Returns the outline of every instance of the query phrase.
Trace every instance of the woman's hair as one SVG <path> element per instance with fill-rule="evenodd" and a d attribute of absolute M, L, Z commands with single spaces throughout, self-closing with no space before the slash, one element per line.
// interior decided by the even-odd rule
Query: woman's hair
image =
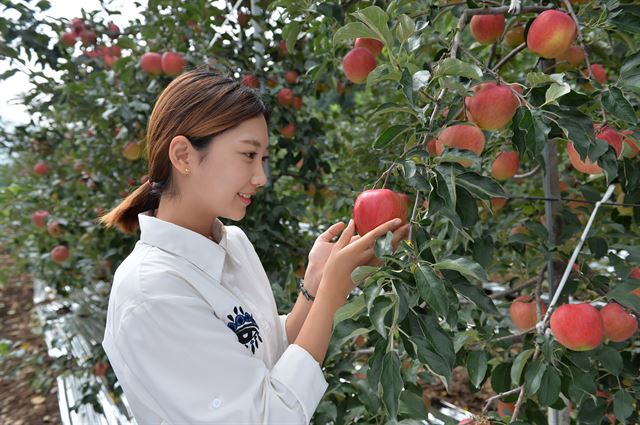
<path fill-rule="evenodd" d="M 146 144 L 148 163 L 148 178 L 153 182 L 153 186 L 145 182 L 113 209 L 100 218 L 100 223 L 108 227 L 116 227 L 126 233 L 132 233 L 138 228 L 138 214 L 158 207 L 161 194 L 175 195 L 178 191 L 172 186 L 171 176 L 172 164 L 169 157 L 170 140 L 179 135 L 186 137 L 198 152 L 204 152 L 217 135 L 238 125 L 244 121 L 260 115 L 268 116 L 266 108 L 257 91 L 243 85 L 235 79 L 204 69 L 196 69 L 185 73 L 173 80 L 162 92 L 156 102 L 148 122 Z M 201 163 L 204 158 L 205 154 L 199 158 Z"/>

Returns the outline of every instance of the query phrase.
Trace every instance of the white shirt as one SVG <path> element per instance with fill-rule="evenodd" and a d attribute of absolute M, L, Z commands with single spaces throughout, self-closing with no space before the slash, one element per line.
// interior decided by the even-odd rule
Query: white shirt
<path fill-rule="evenodd" d="M 273 294 L 268 278 L 251 242 L 238 226 L 225 226 L 217 219 L 211 231 L 218 243 L 186 228 L 155 218 L 150 210 L 138 215 L 141 235 L 134 249 L 117 269 L 110 295 L 103 346 L 137 422 L 143 424 L 308 424 L 328 386 L 319 363 L 302 347 L 288 343 L 285 326 L 287 315 L 278 316 Z"/>

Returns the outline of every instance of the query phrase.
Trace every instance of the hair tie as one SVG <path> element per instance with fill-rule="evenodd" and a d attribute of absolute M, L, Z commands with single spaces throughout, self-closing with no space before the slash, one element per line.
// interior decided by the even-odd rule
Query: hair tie
<path fill-rule="evenodd" d="M 147 181 L 147 185 L 148 185 L 150 189 L 153 189 L 153 183 L 151 179 L 148 179 Z"/>

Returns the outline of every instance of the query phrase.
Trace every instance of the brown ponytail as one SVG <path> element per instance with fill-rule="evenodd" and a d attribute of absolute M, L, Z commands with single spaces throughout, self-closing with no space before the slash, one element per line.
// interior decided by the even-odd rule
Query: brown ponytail
<path fill-rule="evenodd" d="M 179 135 L 185 136 L 198 151 L 204 151 L 216 136 L 248 119 L 261 115 L 267 116 L 267 110 L 257 92 L 241 84 L 236 80 L 205 69 L 196 69 L 181 75 L 171 82 L 162 92 L 156 102 L 148 122 L 146 144 L 148 163 L 148 175 L 153 185 L 145 182 L 113 209 L 100 218 L 100 223 L 108 227 L 116 227 L 126 233 L 136 232 L 138 225 L 138 214 L 158 207 L 161 194 L 171 196 L 178 195 L 171 181 L 172 165 L 169 158 L 169 146 L 172 139 Z"/>

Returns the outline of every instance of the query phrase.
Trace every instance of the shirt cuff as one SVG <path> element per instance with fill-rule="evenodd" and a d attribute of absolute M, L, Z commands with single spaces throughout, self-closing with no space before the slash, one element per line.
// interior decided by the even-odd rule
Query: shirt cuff
<path fill-rule="evenodd" d="M 283 332 L 284 337 L 283 339 L 284 345 L 284 349 L 286 349 L 290 344 L 288 338 L 286 326 L 286 321 L 289 315 L 290 314 L 285 314 L 279 316 L 280 321 Z"/>
<path fill-rule="evenodd" d="M 286 387 L 293 393 L 302 406 L 306 420 L 308 424 L 323 397 L 328 385 L 321 368 L 319 364 L 310 353 L 300 346 L 295 344 L 290 344 L 273 368 L 271 372 L 271 378 L 279 382 Z"/>

